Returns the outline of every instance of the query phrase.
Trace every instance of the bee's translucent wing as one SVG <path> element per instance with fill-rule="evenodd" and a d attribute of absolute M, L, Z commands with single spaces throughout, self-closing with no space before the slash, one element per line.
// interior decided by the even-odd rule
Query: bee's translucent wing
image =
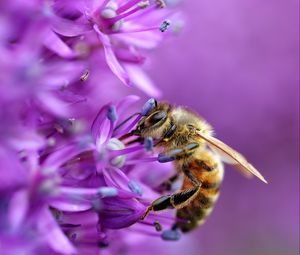
<path fill-rule="evenodd" d="M 264 182 L 267 183 L 265 179 L 256 168 L 249 163 L 245 158 L 245 157 L 221 141 L 211 135 L 200 132 L 198 132 L 198 135 L 207 142 L 209 146 L 221 156 L 224 160 L 224 162 L 235 165 L 238 169 L 239 170 L 247 176 L 249 176 L 249 172 L 250 173 L 254 175 Z"/>

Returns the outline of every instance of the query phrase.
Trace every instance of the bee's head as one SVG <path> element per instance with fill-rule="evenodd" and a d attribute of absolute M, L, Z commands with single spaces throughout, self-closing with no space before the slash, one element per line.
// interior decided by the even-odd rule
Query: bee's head
<path fill-rule="evenodd" d="M 169 119 L 170 105 L 166 103 L 157 103 L 156 99 L 151 99 L 146 102 L 146 103 L 143 108 L 141 113 L 143 116 L 141 120 L 138 123 L 135 130 L 134 131 L 135 134 L 140 136 L 143 137 L 150 137 L 158 139 L 162 136 L 164 130 L 166 125 L 169 121 Z"/>

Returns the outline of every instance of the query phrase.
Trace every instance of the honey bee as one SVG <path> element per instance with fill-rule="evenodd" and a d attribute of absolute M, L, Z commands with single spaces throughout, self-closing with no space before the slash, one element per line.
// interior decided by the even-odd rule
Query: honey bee
<path fill-rule="evenodd" d="M 223 162 L 231 164 L 247 176 L 256 176 L 263 182 L 267 183 L 264 177 L 240 154 L 233 149 L 216 138 L 214 136 L 212 127 L 202 118 L 199 115 L 187 108 L 174 106 L 166 102 L 157 103 L 155 99 L 150 99 L 146 104 L 142 114 L 144 115 L 138 123 L 136 127 L 130 134 L 135 135 L 142 139 L 151 137 L 155 143 L 154 145 L 160 153 L 157 159 L 161 162 L 173 161 L 178 174 L 169 180 L 172 181 L 180 174 L 184 175 L 183 183 L 181 189 L 173 194 L 162 196 L 152 202 L 142 217 L 143 220 L 150 211 L 158 211 L 170 208 L 175 208 L 177 220 L 173 228 L 179 228 L 183 232 L 187 232 L 202 224 L 211 212 L 219 196 L 219 190 L 224 174 Z"/>

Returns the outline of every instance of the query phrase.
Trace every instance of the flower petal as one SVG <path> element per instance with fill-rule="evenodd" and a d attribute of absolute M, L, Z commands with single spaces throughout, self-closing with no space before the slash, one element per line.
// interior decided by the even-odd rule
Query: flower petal
<path fill-rule="evenodd" d="M 124 66 L 128 74 L 134 85 L 138 88 L 143 91 L 150 96 L 158 98 L 160 98 L 162 94 L 160 90 L 157 88 L 156 87 L 150 79 L 139 66 L 130 64 L 129 64 L 124 65 Z"/>
<path fill-rule="evenodd" d="M 82 35 L 92 30 L 92 28 L 90 25 L 77 22 L 78 21 L 73 21 L 56 16 L 52 21 L 52 28 L 54 31 L 55 32 L 61 35 L 69 37 L 78 36 Z"/>
<path fill-rule="evenodd" d="M 44 45 L 49 49 L 54 52 L 58 55 L 65 58 L 71 58 L 76 56 L 75 52 L 66 44 L 59 38 L 57 34 L 51 30 L 49 30 L 44 39 Z"/>
<path fill-rule="evenodd" d="M 22 166 L 16 153 L 5 148 L 0 147 L 0 163 L 1 167 L 0 182 L 1 183 L 0 187 L 0 191 L 6 191 L 24 186 L 27 182 L 28 176 L 27 178 L 27 173 L 24 167 Z"/>
<path fill-rule="evenodd" d="M 28 198 L 28 194 L 25 190 L 21 190 L 21 191 L 16 192 L 12 197 L 10 202 L 8 215 L 10 223 L 10 227 L 14 230 L 16 230 L 22 223 L 25 218 L 27 212 L 29 208 Z"/>
<path fill-rule="evenodd" d="M 124 111 L 128 109 L 131 105 L 135 103 L 139 100 L 140 100 L 140 97 L 135 95 L 129 95 L 127 96 L 117 104 L 117 111 L 119 116 L 121 116 Z"/>
<path fill-rule="evenodd" d="M 101 126 L 102 126 L 104 121 L 105 121 L 107 114 L 107 113 L 110 103 L 105 105 L 98 111 L 97 115 L 92 124 L 91 129 L 92 136 L 94 139 L 94 141 L 97 141 L 98 137 L 99 138 L 101 130 Z"/>
<path fill-rule="evenodd" d="M 77 253 L 75 248 L 69 240 L 64 234 L 57 224 L 54 218 L 47 207 L 44 207 L 41 211 L 39 217 L 38 221 L 37 219 L 38 228 L 45 238 L 52 249 L 59 253 L 68 255 Z"/>
<path fill-rule="evenodd" d="M 112 48 L 109 37 L 101 32 L 98 28 L 97 25 L 94 25 L 94 30 L 95 30 L 97 34 L 99 39 L 103 45 L 107 64 L 115 75 L 127 86 L 131 86 L 131 82 L 127 73 L 121 65 L 117 59 L 115 54 Z"/>

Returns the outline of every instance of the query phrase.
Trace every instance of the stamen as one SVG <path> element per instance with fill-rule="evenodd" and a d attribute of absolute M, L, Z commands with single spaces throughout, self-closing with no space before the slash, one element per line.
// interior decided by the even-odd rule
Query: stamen
<path fill-rule="evenodd" d="M 111 156 L 114 157 L 127 154 L 135 152 L 144 148 L 144 146 L 142 145 L 136 145 L 138 146 L 133 146 L 131 147 L 118 150 L 115 150 L 110 153 Z"/>
<path fill-rule="evenodd" d="M 159 29 L 161 32 L 165 32 L 169 27 L 171 24 L 172 23 L 168 20 L 165 20 L 161 25 Z"/>
<path fill-rule="evenodd" d="M 101 196 L 102 198 L 109 197 L 114 197 L 118 195 L 118 190 L 116 188 L 112 187 L 102 187 L 100 188 L 99 188 L 98 192 Z"/>
<path fill-rule="evenodd" d="M 60 125 L 57 123 L 55 123 L 54 126 L 54 128 L 58 133 L 63 134 L 64 132 L 64 128 Z"/>
<path fill-rule="evenodd" d="M 153 224 L 157 232 L 158 230 L 158 232 L 161 231 L 162 231 L 162 227 L 160 223 L 157 221 L 156 220 Z"/>
<path fill-rule="evenodd" d="M 114 32 L 117 32 L 122 28 L 123 22 L 124 24 L 123 20 L 119 20 L 117 21 L 111 26 L 111 30 Z"/>
<path fill-rule="evenodd" d="M 126 165 L 136 165 L 142 163 L 150 162 L 154 162 L 158 160 L 158 157 L 150 157 L 148 158 L 137 159 L 129 160 L 126 162 Z"/>
<path fill-rule="evenodd" d="M 51 137 L 47 139 L 47 145 L 50 147 L 54 147 L 52 146 L 56 145 L 56 139 L 52 137 Z"/>
<path fill-rule="evenodd" d="M 131 0 L 129 1 L 123 5 L 119 8 L 118 9 L 116 12 L 117 12 L 117 14 L 123 13 L 125 11 L 129 9 L 140 2 L 142 1 L 140 0 Z"/>
<path fill-rule="evenodd" d="M 125 148 L 124 144 L 119 140 L 115 138 L 111 138 L 107 144 L 107 148 L 111 150 L 117 150 L 115 151 L 121 150 Z M 126 157 L 121 155 L 119 156 L 113 157 L 111 161 L 110 161 L 113 166 L 121 167 L 125 164 L 126 158 Z"/>
<path fill-rule="evenodd" d="M 106 19 L 110 19 L 115 17 L 117 16 L 116 11 L 112 10 L 114 9 L 108 8 L 106 8 L 102 10 L 101 13 L 101 17 Z"/>
<path fill-rule="evenodd" d="M 110 5 L 108 4 L 112 1 L 110 0 L 103 0 L 103 3 L 101 4 L 100 9 L 102 9 L 106 7 L 108 5 Z"/>
<path fill-rule="evenodd" d="M 88 79 L 90 73 L 89 70 L 87 70 L 81 75 L 80 80 L 80 81 L 84 82 L 85 81 Z"/>
<path fill-rule="evenodd" d="M 86 199 L 99 196 L 104 197 L 113 197 L 118 195 L 118 191 L 116 188 L 112 187 L 89 188 L 87 188 L 67 187 L 60 187 L 60 193 L 64 195 L 64 196 L 81 197 Z"/>
<path fill-rule="evenodd" d="M 149 31 L 158 30 L 161 28 L 158 26 L 154 26 L 156 27 L 146 27 L 138 29 L 132 30 L 123 30 L 118 32 L 121 33 L 125 33 L 123 34 L 130 33 L 136 33 Z"/>
<path fill-rule="evenodd" d="M 71 241 L 75 241 L 76 237 L 77 239 L 77 234 L 76 233 L 72 233 L 69 237 Z"/>
<path fill-rule="evenodd" d="M 114 23 L 133 14 L 141 10 L 142 9 L 146 8 L 145 7 L 141 8 L 138 4 L 138 6 L 127 12 L 111 18 L 109 18 L 109 22 Z"/>
<path fill-rule="evenodd" d="M 116 121 L 118 117 L 117 115 L 116 106 L 114 105 L 110 105 L 107 112 L 107 118 L 113 122 L 115 122 Z"/>
<path fill-rule="evenodd" d="M 153 98 L 150 99 L 146 102 L 142 108 L 141 115 L 143 116 L 147 116 L 149 112 L 157 106 L 157 103 L 155 99 Z"/>
<path fill-rule="evenodd" d="M 143 1 L 139 3 L 138 2 L 138 6 L 142 9 L 143 9 L 147 8 L 150 4 L 148 0 L 144 1 Z"/>
<path fill-rule="evenodd" d="M 118 9 L 118 3 L 116 1 L 112 0 L 108 2 L 106 6 L 106 8 L 109 8 L 115 11 Z"/>
<path fill-rule="evenodd" d="M 144 147 L 146 151 L 152 151 L 153 149 L 153 143 L 154 145 L 153 140 L 153 138 L 151 137 L 147 137 L 144 141 Z"/>
<path fill-rule="evenodd" d="M 181 236 L 179 232 L 180 231 L 172 230 L 166 230 L 164 231 L 163 231 L 161 236 L 163 240 L 171 241 L 175 241 L 179 240 Z"/>
<path fill-rule="evenodd" d="M 165 2 L 162 0 L 156 0 L 155 3 L 158 8 L 165 8 L 166 6 Z"/>
<path fill-rule="evenodd" d="M 142 188 L 141 187 L 138 183 L 133 180 L 130 180 L 128 183 L 128 187 L 129 187 L 131 191 L 140 196 L 142 196 L 143 192 Z"/>

